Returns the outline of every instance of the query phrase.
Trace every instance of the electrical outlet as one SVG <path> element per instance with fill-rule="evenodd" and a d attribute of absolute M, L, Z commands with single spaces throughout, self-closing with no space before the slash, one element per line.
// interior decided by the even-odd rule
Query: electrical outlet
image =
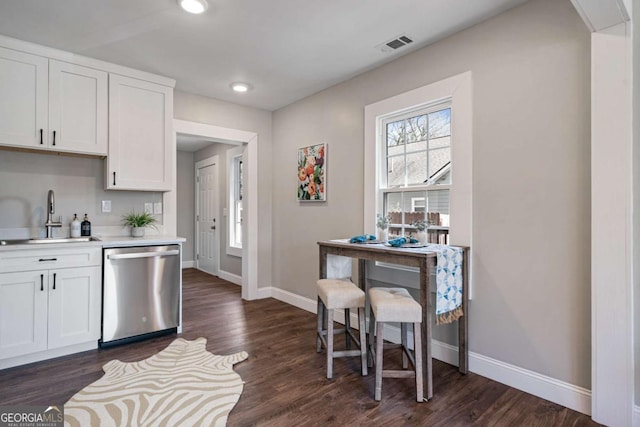
<path fill-rule="evenodd" d="M 153 203 L 149 202 L 145 202 L 147 203 L 144 203 L 144 212 L 149 214 L 153 214 Z"/>
<path fill-rule="evenodd" d="M 101 209 L 102 213 L 110 213 L 112 208 L 111 205 L 111 201 L 109 200 L 103 200 L 101 204 L 103 204 L 102 205 Z"/>
<path fill-rule="evenodd" d="M 158 202 L 153 204 L 153 213 L 157 215 L 162 214 L 162 203 L 160 202 Z"/>

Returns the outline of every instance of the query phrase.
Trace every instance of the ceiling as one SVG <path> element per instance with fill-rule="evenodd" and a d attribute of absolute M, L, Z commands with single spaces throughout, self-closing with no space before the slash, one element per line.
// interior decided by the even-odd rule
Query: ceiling
<path fill-rule="evenodd" d="M 203 15 L 192 15 L 182 11 L 175 0 L 5 0 L 0 2 L 0 34 L 175 78 L 177 89 L 235 103 L 268 110 L 275 110 L 470 26 L 526 1 L 522 0 L 214 0 L 208 0 L 209 8 Z M 385 53 L 376 47 L 402 34 L 408 35 L 415 42 L 394 52 Z M 234 81 L 249 82 L 254 88 L 245 94 L 234 93 L 229 86 Z"/>

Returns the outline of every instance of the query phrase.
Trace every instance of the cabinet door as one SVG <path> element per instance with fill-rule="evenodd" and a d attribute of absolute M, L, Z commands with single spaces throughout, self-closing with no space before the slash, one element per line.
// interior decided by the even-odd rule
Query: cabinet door
<path fill-rule="evenodd" d="M 109 147 L 106 172 L 106 189 L 119 190 L 169 191 L 171 187 L 175 149 L 172 143 L 173 97 L 172 88 L 114 74 L 109 74 Z"/>
<path fill-rule="evenodd" d="M 101 306 L 101 267 L 83 267 L 67 269 L 50 270 L 48 280 L 49 295 L 48 330 L 48 348 L 51 349 L 98 340 L 100 336 Z"/>
<path fill-rule="evenodd" d="M 107 96 L 108 76 L 106 72 L 59 61 L 50 60 L 49 65 L 49 134 L 50 148 L 60 151 L 103 155 L 107 155 L 108 133 L 107 121 L 108 117 L 108 100 Z"/>
<path fill-rule="evenodd" d="M 4 145 L 37 148 L 47 147 L 47 133 L 48 59 L 0 47 L 0 144 Z"/>
<path fill-rule="evenodd" d="M 47 349 L 47 271 L 36 272 L 8 273 L 0 274 L 0 358 L 5 358 L 18 356 Z"/>

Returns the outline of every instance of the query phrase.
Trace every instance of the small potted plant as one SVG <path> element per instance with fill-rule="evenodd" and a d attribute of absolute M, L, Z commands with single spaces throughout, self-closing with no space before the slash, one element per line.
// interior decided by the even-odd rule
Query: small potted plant
<path fill-rule="evenodd" d="M 415 228 L 418 232 L 417 233 L 417 240 L 422 244 L 428 243 L 427 229 L 433 224 L 429 221 L 422 220 L 418 220 L 410 223 L 411 226 Z"/>
<path fill-rule="evenodd" d="M 385 215 L 377 214 L 376 225 L 379 231 L 379 237 L 378 237 L 380 241 L 388 241 L 388 227 L 391 220 L 390 215 Z"/>
<path fill-rule="evenodd" d="M 123 225 L 131 227 L 131 237 L 144 237 L 146 227 L 151 227 L 157 229 L 155 223 L 158 221 L 151 214 L 146 212 L 142 213 L 137 213 L 134 211 L 123 216 L 122 221 Z"/>

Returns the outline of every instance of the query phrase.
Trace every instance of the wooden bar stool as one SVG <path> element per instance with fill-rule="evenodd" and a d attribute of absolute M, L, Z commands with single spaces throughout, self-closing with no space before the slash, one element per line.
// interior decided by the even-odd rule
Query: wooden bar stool
<path fill-rule="evenodd" d="M 318 303 L 317 316 L 317 352 L 321 352 L 323 345 L 327 350 L 327 378 L 331 380 L 333 373 L 333 359 L 340 357 L 360 356 L 362 365 L 362 375 L 367 375 L 367 353 L 364 306 L 365 302 L 365 293 L 350 281 L 333 279 L 322 279 L 317 282 Z M 350 326 L 350 308 L 358 308 L 359 330 L 359 338 L 355 336 Z M 345 317 L 345 329 L 334 329 L 334 309 L 344 309 Z M 342 351 L 334 351 L 333 336 L 340 333 L 345 333 L 347 350 Z M 352 339 L 359 348 L 351 351 L 351 343 Z"/>
<path fill-rule="evenodd" d="M 422 350 L 421 339 L 422 308 L 419 303 L 414 300 L 405 288 L 370 288 L 369 297 L 373 319 L 370 319 L 370 342 L 371 354 L 375 356 L 375 401 L 381 401 L 381 394 L 382 378 L 411 378 L 415 377 L 417 397 L 417 402 L 423 402 Z M 408 360 L 413 365 L 413 371 L 401 370 L 383 370 L 383 335 L 385 322 L 401 322 L 401 345 L 403 353 L 402 360 L 403 369 L 408 369 Z M 414 352 L 409 351 L 407 343 L 407 324 L 413 324 Z M 374 350 L 374 326 L 377 330 Z"/>

